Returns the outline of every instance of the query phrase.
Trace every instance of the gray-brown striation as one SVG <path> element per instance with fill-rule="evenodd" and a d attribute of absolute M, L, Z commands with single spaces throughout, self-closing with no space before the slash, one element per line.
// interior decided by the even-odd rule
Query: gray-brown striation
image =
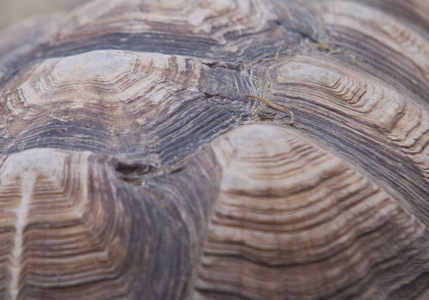
<path fill-rule="evenodd" d="M 43 24 L 36 18 L 14 27 L 0 35 L 0 299 L 426 299 L 429 295 L 429 61 L 428 4 L 422 0 L 308 1 L 252 0 L 174 1 L 92 0 L 53 16 Z"/>
<path fill-rule="evenodd" d="M 225 299 L 243 298 L 248 299 L 350 299 L 356 297 L 362 299 L 399 299 L 408 298 L 412 295 L 404 284 L 418 279 L 427 266 L 416 263 L 412 268 L 404 267 L 409 263 L 428 260 L 429 232 L 426 226 L 400 205 L 400 201 L 394 198 L 343 160 L 305 138 L 298 136 L 294 130 L 267 125 L 252 125 L 242 127 L 216 140 L 213 147 L 223 171 L 219 200 L 208 232 L 192 299 L 210 299 L 210 294 L 216 294 Z M 426 287 L 412 292 L 422 292 Z"/>

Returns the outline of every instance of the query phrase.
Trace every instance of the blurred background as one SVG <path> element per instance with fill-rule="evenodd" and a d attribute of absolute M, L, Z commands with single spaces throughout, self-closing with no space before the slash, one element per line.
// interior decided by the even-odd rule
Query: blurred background
<path fill-rule="evenodd" d="M 0 32 L 8 26 L 20 20 L 31 16 L 36 15 L 44 14 L 56 11 L 72 5 L 82 0 L 0 0 Z"/>

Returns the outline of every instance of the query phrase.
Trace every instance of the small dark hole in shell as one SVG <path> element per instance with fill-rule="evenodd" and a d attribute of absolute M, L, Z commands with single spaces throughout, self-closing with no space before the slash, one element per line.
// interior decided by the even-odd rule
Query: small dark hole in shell
<path fill-rule="evenodd" d="M 138 184 L 142 183 L 144 175 L 152 173 L 156 170 L 155 166 L 149 164 L 139 163 L 130 163 L 118 161 L 115 165 L 115 170 L 119 178 L 125 181 Z"/>

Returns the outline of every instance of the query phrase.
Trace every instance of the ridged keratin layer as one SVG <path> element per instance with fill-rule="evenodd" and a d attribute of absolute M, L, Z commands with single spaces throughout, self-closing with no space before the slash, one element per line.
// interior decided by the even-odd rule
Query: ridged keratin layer
<path fill-rule="evenodd" d="M 429 295 L 429 111 L 429 6 L 424 0 L 306 1 L 220 0 L 206 1 L 176 1 L 90 0 L 44 21 L 34 19 L 6 30 L 0 38 L 0 299 L 427 299 Z"/>

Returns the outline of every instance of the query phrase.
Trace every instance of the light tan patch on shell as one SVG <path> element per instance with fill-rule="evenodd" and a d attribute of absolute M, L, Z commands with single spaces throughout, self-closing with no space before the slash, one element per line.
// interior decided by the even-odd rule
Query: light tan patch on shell
<path fill-rule="evenodd" d="M 1 251 L 0 256 L 2 262 L 0 267 L 4 274 L 8 274 L 7 278 L 1 278 L 1 285 L 6 285 L 7 298 L 16 299 L 23 297 L 28 284 L 46 288 L 60 286 L 82 285 L 115 276 L 118 266 L 125 257 L 130 225 L 122 205 L 119 201 L 112 201 L 116 193 L 113 186 L 110 199 L 103 198 L 99 181 L 94 181 L 93 176 L 104 176 L 103 171 L 92 167 L 89 162 L 90 152 L 76 153 L 67 153 L 55 150 L 43 149 L 33 149 L 9 156 L 4 161 L 0 170 L 0 226 L 3 230 L 0 234 Z M 119 292 L 125 293 L 123 281 L 118 278 L 111 283 L 117 287 Z"/>
<path fill-rule="evenodd" d="M 370 275 L 383 273 L 383 262 L 390 261 L 402 266 L 407 264 L 403 251 L 420 243 L 419 239 L 427 233 L 424 225 L 412 215 L 402 209 L 394 199 L 359 171 L 325 149 L 301 136 L 295 130 L 268 125 L 251 125 L 239 128 L 213 142 L 213 148 L 223 169 L 223 176 L 217 209 L 211 221 L 195 285 L 194 299 L 222 299 L 227 296 L 268 299 L 301 298 L 304 294 L 307 299 L 328 298 L 340 290 L 358 294 L 365 299 L 380 296 L 378 287 L 384 280 Z M 382 291 L 396 288 L 403 281 L 393 282 Z M 359 290 L 360 282 L 366 282 L 365 291 Z M 421 254 L 425 260 L 429 259 L 428 255 Z"/>
<path fill-rule="evenodd" d="M 342 26 L 361 33 L 377 42 L 385 45 L 413 62 L 421 70 L 429 81 L 429 42 L 418 33 L 398 20 L 391 16 L 376 9 L 354 2 L 335 2 L 329 4 L 322 11 L 322 17 L 327 25 Z"/>
<path fill-rule="evenodd" d="M 401 152 L 411 159 L 420 170 L 425 178 L 429 181 L 429 167 L 427 163 L 429 155 L 429 116 L 421 105 L 409 98 L 401 94 L 392 87 L 376 79 L 348 68 L 333 60 L 304 57 L 296 57 L 277 69 L 277 80 L 280 85 L 295 86 L 287 89 L 288 96 L 308 99 L 313 102 L 335 111 L 371 128 L 375 128 L 380 133 L 396 145 Z"/>
<path fill-rule="evenodd" d="M 107 6 L 105 0 L 92 1 L 77 10 L 65 21 L 58 34 L 61 40 L 65 41 L 75 38 L 79 33 L 83 36 L 88 37 L 99 34 L 93 28 L 105 23 L 109 24 L 109 28 L 103 28 L 105 33 L 116 33 L 121 32 L 132 33 L 157 31 L 157 24 L 164 23 L 175 24 L 177 30 L 184 33 L 213 38 L 222 43 L 226 43 L 225 34 L 232 32 L 247 33 L 260 31 L 267 21 L 277 18 L 269 2 L 254 0 L 247 1 L 201 0 L 191 2 L 182 0 L 168 1 L 147 1 L 143 2 L 134 0 L 120 1 L 109 1 Z"/>

